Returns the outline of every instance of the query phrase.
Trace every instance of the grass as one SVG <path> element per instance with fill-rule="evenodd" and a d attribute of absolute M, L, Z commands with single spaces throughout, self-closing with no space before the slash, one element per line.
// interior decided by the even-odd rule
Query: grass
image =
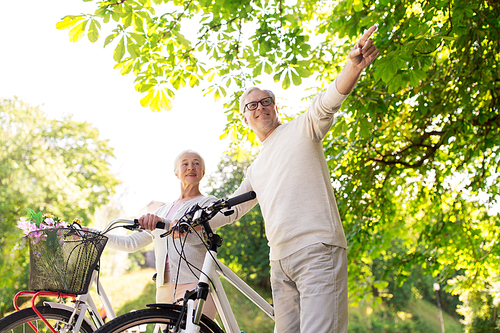
<path fill-rule="evenodd" d="M 422 320 L 430 324 L 433 329 L 425 333 L 441 333 L 440 326 L 440 321 L 438 315 L 438 311 L 436 306 L 430 303 L 423 300 L 417 300 L 410 303 L 409 312 L 418 314 Z M 450 333 L 460 333 L 464 332 L 463 325 L 455 318 L 444 312 L 443 313 L 443 319 L 445 328 L 445 332 Z"/>
<path fill-rule="evenodd" d="M 415 300 L 410 303 L 408 310 L 404 312 L 399 312 L 393 316 L 382 304 L 375 310 L 368 306 L 360 307 L 353 307 L 349 308 L 349 326 L 348 331 L 353 333 L 360 332 L 395 333 L 401 333 L 405 332 L 412 333 L 441 333 L 441 326 L 436 306 L 424 300 Z M 443 312 L 443 319 L 446 333 L 460 333 L 464 332 L 463 326 L 459 321 L 448 314 Z"/>
<path fill-rule="evenodd" d="M 241 330 L 247 333 L 257 332 L 259 333 L 274 332 L 274 321 L 270 318 L 249 300 L 245 297 L 234 287 L 224 279 L 222 279 L 223 286 L 232 308 L 239 326 Z M 269 302 L 272 302 L 272 298 L 270 290 L 263 290 L 255 289 L 265 299 Z M 216 318 L 218 322 L 221 323 L 220 319 Z"/>
<path fill-rule="evenodd" d="M 100 280 L 117 315 L 120 315 L 135 310 L 146 308 L 146 304 L 151 303 L 155 303 L 155 295 L 156 289 L 155 284 L 151 278 L 155 272 L 155 270 L 151 268 L 146 268 L 148 269 L 139 270 L 128 273 L 118 277 L 100 277 Z M 97 307 L 101 307 L 94 285 L 91 290 L 91 294 L 96 303 Z"/>

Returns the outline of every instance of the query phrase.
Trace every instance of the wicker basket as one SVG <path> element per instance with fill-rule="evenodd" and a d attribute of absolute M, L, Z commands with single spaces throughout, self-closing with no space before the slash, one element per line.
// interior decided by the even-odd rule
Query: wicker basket
<path fill-rule="evenodd" d="M 107 242 L 107 237 L 93 232 L 73 229 L 56 228 L 30 232 L 27 237 L 29 242 L 30 254 L 30 272 L 29 289 L 36 291 L 45 290 L 73 294 L 84 294 L 88 292 L 89 287 L 93 272 L 98 262 L 104 248 Z"/>

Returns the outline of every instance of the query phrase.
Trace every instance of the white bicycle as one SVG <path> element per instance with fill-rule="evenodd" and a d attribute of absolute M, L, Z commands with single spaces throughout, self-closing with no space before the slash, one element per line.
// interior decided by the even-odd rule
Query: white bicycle
<path fill-rule="evenodd" d="M 272 319 L 274 320 L 274 309 L 271 305 L 232 271 L 217 259 L 217 250 L 222 244 L 222 238 L 212 231 L 208 222 L 219 212 L 255 198 L 255 192 L 248 193 L 226 200 L 220 200 L 204 208 L 197 205 L 187 212 L 178 222 L 175 230 L 184 233 L 194 229 L 198 224 L 202 227 L 205 237 L 204 241 L 207 246 L 207 251 L 197 287 L 193 290 L 185 293 L 184 298 L 173 304 L 147 304 L 148 308 L 131 312 L 120 316 L 98 329 L 95 333 L 111 333 L 122 332 L 140 326 L 148 332 L 186 332 L 193 333 L 197 332 L 210 333 L 222 332 L 237 333 L 241 332 L 226 295 L 220 278 L 223 277 Z M 202 314 L 204 305 L 210 292 L 212 296 L 223 325 L 224 330 L 215 322 Z M 225 210 L 224 215 L 232 214 L 231 210 Z M 161 236 L 167 236 L 172 230 Z"/>
<path fill-rule="evenodd" d="M 116 315 L 104 289 L 98 278 L 99 267 L 98 262 L 107 241 L 106 233 L 113 229 L 121 227 L 131 230 L 139 229 L 140 225 L 137 220 L 125 219 L 117 219 L 110 222 L 104 230 L 98 234 L 73 227 L 66 229 L 44 229 L 37 237 L 38 241 L 30 241 L 30 290 L 20 291 L 14 296 L 14 307 L 18 310 L 0 320 L 0 332 L 24 333 L 29 332 L 74 332 L 91 333 L 105 324 L 89 291 L 90 287 L 94 283 L 98 295 L 105 310 L 108 319 L 115 319 Z M 31 307 L 19 310 L 18 297 L 31 297 Z M 60 302 L 45 301 L 42 306 L 36 306 L 37 297 L 53 297 L 60 298 Z M 49 246 L 51 238 L 58 241 Z"/>

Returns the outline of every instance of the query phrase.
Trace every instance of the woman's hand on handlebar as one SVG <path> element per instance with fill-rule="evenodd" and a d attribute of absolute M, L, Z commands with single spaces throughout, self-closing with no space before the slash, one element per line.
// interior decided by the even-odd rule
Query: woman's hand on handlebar
<path fill-rule="evenodd" d="M 158 222 L 162 222 L 162 218 L 158 216 L 150 213 L 147 213 L 139 218 L 138 221 L 142 229 L 149 230 L 153 230 L 155 229 Z"/>

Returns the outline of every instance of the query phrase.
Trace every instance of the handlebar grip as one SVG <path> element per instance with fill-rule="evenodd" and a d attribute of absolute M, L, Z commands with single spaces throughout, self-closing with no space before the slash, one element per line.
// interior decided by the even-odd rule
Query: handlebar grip
<path fill-rule="evenodd" d="M 256 193 L 253 191 L 249 191 L 249 192 L 239 195 L 235 197 L 229 198 L 226 202 L 228 208 L 256 198 Z"/>
<path fill-rule="evenodd" d="M 163 222 L 157 222 L 156 227 L 156 229 L 165 229 L 165 223 Z M 133 226 L 135 230 L 135 228 L 140 228 L 139 221 L 138 219 L 134 219 L 134 220 L 135 225 Z"/>

